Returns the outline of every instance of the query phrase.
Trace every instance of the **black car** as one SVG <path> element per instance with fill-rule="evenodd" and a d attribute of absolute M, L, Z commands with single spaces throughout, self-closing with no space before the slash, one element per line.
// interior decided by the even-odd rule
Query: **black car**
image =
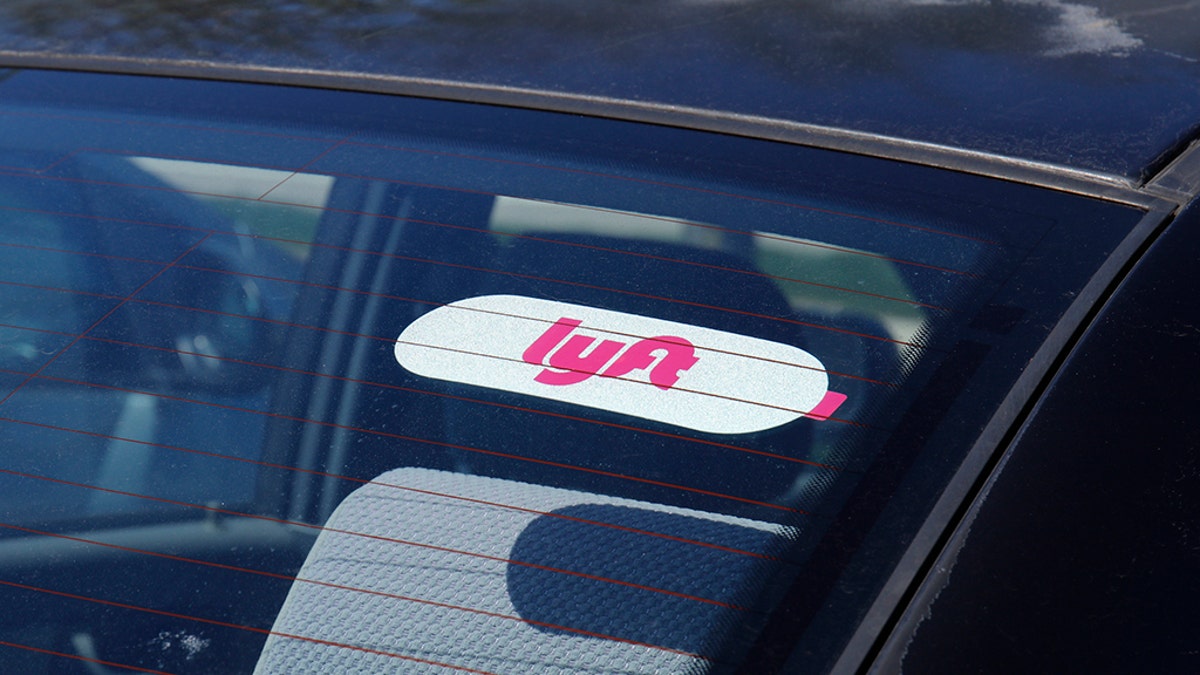
<path fill-rule="evenodd" d="M 1200 261 L 1195 200 L 1200 188 L 1200 64 L 1191 5 L 1050 0 L 840 2 L 346 1 L 47 3 L 16 1 L 0 6 L 0 608 L 0 671 L 18 673 L 393 673 L 1194 672 L 1200 664 L 1194 619 L 1200 599 L 1199 438 L 1191 419 L 1200 364 L 1200 315 L 1186 272 Z"/>

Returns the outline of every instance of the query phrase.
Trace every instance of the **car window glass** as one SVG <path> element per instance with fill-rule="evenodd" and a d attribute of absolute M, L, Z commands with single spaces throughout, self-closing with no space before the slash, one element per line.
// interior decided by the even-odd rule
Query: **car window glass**
<path fill-rule="evenodd" d="M 799 645 L 818 668 L 834 657 L 958 463 L 1075 295 L 1143 214 L 1132 207 L 939 170 L 744 138 L 467 104 L 255 85 L 29 72 L 5 80 L 0 175 L 0 596 L 19 611 L 0 623 L 0 656 L 30 672 L 57 672 L 80 661 L 170 672 L 287 672 L 295 662 L 330 668 L 344 658 L 462 671 L 553 670 L 574 658 L 595 659 L 597 670 L 706 672 L 740 666 Z"/>

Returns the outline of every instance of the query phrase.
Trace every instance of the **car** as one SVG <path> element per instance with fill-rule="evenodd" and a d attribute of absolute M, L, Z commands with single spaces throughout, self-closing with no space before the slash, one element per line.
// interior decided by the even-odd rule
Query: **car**
<path fill-rule="evenodd" d="M 1192 36 L 1200 10 L 1188 3 L 1063 0 L 784 2 L 766 0 L 311 2 L 9 2 L 0 9 L 0 486 L 0 666 L 12 673 L 582 673 L 1193 672 L 1200 664 L 1193 627 L 1200 586 L 1196 523 L 1200 320 L 1187 278 L 1200 256 L 1200 57 Z"/>

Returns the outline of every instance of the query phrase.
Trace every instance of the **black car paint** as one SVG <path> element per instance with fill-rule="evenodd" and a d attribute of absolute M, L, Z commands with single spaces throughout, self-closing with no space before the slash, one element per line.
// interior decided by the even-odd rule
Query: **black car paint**
<path fill-rule="evenodd" d="M 602 1 L 510 0 L 492 3 L 443 0 L 388 3 L 275 0 L 248 5 L 225 1 L 203 6 L 177 1 L 114 3 L 85 0 L 50 5 L 34 0 L 9 0 L 0 10 L 0 47 L 7 63 L 56 60 L 65 67 L 151 72 L 178 69 L 266 81 L 341 80 L 348 86 L 407 94 L 435 82 L 467 87 L 440 93 L 480 100 L 510 99 L 513 91 L 552 93 L 535 105 L 577 108 L 591 98 L 702 111 L 875 134 L 1106 173 L 1139 183 L 1153 173 L 1193 132 L 1200 117 L 1200 70 L 1196 50 L 1176 35 L 1173 27 L 1195 21 L 1199 9 L 1162 0 L 1129 10 L 1118 0 L 1105 1 L 1111 11 L 1062 0 L 973 2 L 730 0 Z"/>
<path fill-rule="evenodd" d="M 1200 206 L 1184 212 L 1145 254 L 1073 350 L 1003 460 L 1002 465 L 939 561 L 923 597 L 909 609 L 883 664 L 923 673 L 1011 672 L 1193 672 L 1200 666 L 1195 627 L 1196 606 L 1200 606 L 1200 536 L 1195 515 L 1200 507 L 1200 428 L 1195 419 L 1196 400 L 1200 400 L 1200 306 L 1189 283 L 1200 255 Z"/>

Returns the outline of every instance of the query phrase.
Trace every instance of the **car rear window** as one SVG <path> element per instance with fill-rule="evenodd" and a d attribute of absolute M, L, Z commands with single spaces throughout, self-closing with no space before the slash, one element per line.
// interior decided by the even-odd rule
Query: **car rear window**
<path fill-rule="evenodd" d="M 1131 207 L 916 166 L 732 136 L 459 103 L 255 85 L 28 71 L 0 81 L 0 598 L 0 661 L 21 672 L 67 672 L 84 666 L 150 672 L 316 672 L 400 669 L 415 672 L 706 672 L 756 668 L 763 655 L 797 651 L 811 667 L 828 666 L 987 421 L 1076 295 L 1144 213 Z"/>

